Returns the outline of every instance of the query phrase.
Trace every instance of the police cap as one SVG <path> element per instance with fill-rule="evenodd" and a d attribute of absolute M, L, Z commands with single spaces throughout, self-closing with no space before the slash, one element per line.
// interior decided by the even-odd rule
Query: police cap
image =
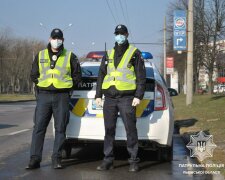
<path fill-rule="evenodd" d="M 51 34 L 51 38 L 56 38 L 63 39 L 63 32 L 58 28 L 56 28 L 52 30 Z"/>
<path fill-rule="evenodd" d="M 127 34 L 128 32 L 128 30 L 126 26 L 121 24 L 120 24 L 116 26 L 114 34 L 119 34 L 119 33 L 123 34 Z"/>

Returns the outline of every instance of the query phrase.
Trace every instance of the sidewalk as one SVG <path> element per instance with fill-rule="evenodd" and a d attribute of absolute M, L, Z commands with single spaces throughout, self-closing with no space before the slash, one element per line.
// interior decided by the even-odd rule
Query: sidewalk
<path fill-rule="evenodd" d="M 34 101 L 36 100 L 34 95 L 32 94 L 0 94 L 0 103 L 10 103 L 21 102 Z"/>

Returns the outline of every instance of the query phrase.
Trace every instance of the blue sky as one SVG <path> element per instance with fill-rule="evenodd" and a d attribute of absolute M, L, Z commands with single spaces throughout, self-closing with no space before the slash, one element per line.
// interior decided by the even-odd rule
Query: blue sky
<path fill-rule="evenodd" d="M 79 56 L 81 56 L 92 50 L 104 50 L 104 44 L 106 41 L 107 49 L 112 48 L 114 44 L 114 35 L 113 33 L 116 25 L 121 23 L 126 25 L 130 33 L 129 40 L 131 42 L 162 42 L 163 36 L 162 38 L 163 20 L 166 15 L 168 4 L 173 0 L 66 0 L 62 1 L 58 0 L 1 0 L 0 23 L 0 28 L 10 28 L 15 36 L 44 40 L 47 44 L 51 29 L 56 27 L 64 29 L 65 47 Z M 163 50 L 161 46 L 140 45 L 136 45 L 141 51 L 150 51 L 153 55 L 158 63 L 159 63 Z M 74 24 L 71 27 L 67 27 L 70 23 Z M 40 22 L 44 25 L 45 26 L 40 26 Z M 112 16 L 110 8 L 113 14 Z"/>

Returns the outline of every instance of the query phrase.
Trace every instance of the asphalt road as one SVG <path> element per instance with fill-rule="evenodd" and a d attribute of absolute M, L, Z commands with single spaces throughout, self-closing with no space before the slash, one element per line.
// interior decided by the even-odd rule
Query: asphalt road
<path fill-rule="evenodd" d="M 170 163 L 162 163 L 155 161 L 156 153 L 140 149 L 139 154 L 141 159 L 140 166 L 140 171 L 137 173 L 132 173 L 128 172 L 129 165 L 127 161 L 128 155 L 125 147 L 117 147 L 115 151 L 116 159 L 114 163 L 115 169 L 105 172 L 96 171 L 96 167 L 100 164 L 103 156 L 102 151 L 102 145 L 95 144 L 86 146 L 81 148 L 74 148 L 72 152 L 72 158 L 63 160 L 64 169 L 60 170 L 55 170 L 51 168 L 51 156 L 53 144 L 52 127 L 52 123 L 50 123 L 47 131 L 43 153 L 43 158 L 40 169 L 34 170 L 24 170 L 29 160 L 29 152 L 33 123 L 33 114 L 35 106 L 35 102 L 24 102 L 22 103 L 16 103 L 0 104 L 0 180 L 15 179 L 25 179 L 32 180 L 41 179 L 45 180 L 46 179 L 50 180 L 54 179 L 59 180 L 63 179 L 70 180 L 70 179 L 77 180 L 108 180 L 121 179 L 125 180 L 127 179 L 132 180 L 134 179 L 147 180 L 151 179 L 156 180 L 168 180 L 205 179 L 212 179 L 211 175 L 188 175 L 183 171 L 194 170 L 186 167 L 181 167 L 182 164 L 192 163 L 196 163 L 193 159 L 189 158 L 189 154 L 179 134 L 174 134 L 174 160 Z"/>

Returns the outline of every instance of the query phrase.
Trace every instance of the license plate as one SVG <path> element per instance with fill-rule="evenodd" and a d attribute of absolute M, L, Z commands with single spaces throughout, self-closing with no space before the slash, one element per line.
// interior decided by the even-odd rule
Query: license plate
<path fill-rule="evenodd" d="M 101 106 L 97 105 L 95 100 L 93 100 L 92 103 L 92 110 L 102 110 L 103 108 L 103 106 Z"/>

